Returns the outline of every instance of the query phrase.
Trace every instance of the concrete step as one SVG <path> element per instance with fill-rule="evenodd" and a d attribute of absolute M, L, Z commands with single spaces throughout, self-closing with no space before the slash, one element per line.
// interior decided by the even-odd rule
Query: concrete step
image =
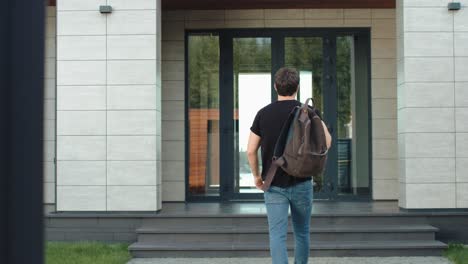
<path fill-rule="evenodd" d="M 223 226 L 204 226 L 192 227 L 187 225 L 182 227 L 141 228 L 137 229 L 138 239 L 139 242 L 156 242 L 160 241 L 173 242 L 239 242 L 261 242 L 268 243 L 268 226 L 247 226 L 243 227 Z M 310 227 L 311 241 L 379 241 L 402 240 L 433 240 L 438 229 L 429 225 L 406 225 L 402 226 L 396 225 L 369 225 L 365 226 L 359 225 L 343 225 L 339 226 L 314 226 Z M 288 240 L 293 241 L 293 233 L 291 228 L 288 229 Z"/>
<path fill-rule="evenodd" d="M 222 243 L 216 242 L 175 242 L 159 241 L 158 243 L 152 242 L 151 243 L 139 242 L 130 245 L 129 249 L 134 257 L 146 258 L 155 257 L 265 257 L 269 256 L 269 247 L 267 243 L 243 242 Z M 333 241 L 323 242 L 311 241 L 310 252 L 310 256 L 440 256 L 447 245 L 441 242 L 432 240 L 405 240 L 401 241 Z M 290 242 L 287 248 L 292 257 L 293 246 Z"/>
<path fill-rule="evenodd" d="M 157 217 L 143 219 L 142 226 L 147 227 L 178 227 L 187 225 L 196 226 L 211 226 L 215 225 L 226 226 L 237 226 L 239 227 L 251 225 L 258 226 L 267 225 L 267 219 L 266 215 L 218 215 L 214 216 L 182 215 L 164 215 Z M 334 226 L 341 225 L 390 225 L 426 224 L 428 219 L 424 216 L 398 215 L 390 214 L 368 215 L 362 214 L 356 215 L 350 214 L 332 215 L 328 214 L 326 215 L 314 215 L 311 218 L 311 226 L 334 225 Z"/>

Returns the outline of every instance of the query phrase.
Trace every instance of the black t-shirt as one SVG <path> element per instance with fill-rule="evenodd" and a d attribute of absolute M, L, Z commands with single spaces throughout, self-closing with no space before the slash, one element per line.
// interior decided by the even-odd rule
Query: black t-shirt
<path fill-rule="evenodd" d="M 259 110 L 254 120 L 250 130 L 261 138 L 260 146 L 261 148 L 262 170 L 262 179 L 264 180 L 267 172 L 271 164 L 275 145 L 281 131 L 283 124 L 287 119 L 294 107 L 302 105 L 298 100 L 284 100 L 274 102 Z M 311 177 L 305 178 L 301 178 L 290 176 L 279 167 L 271 184 L 271 185 L 284 188 L 304 181 L 311 180 Z M 319 111 L 315 112 L 321 117 Z"/>

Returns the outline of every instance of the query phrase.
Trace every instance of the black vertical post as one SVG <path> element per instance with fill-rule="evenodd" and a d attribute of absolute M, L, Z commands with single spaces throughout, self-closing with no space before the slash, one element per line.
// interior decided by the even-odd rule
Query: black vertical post
<path fill-rule="evenodd" d="M 220 77 L 219 95 L 220 115 L 220 151 L 221 155 L 220 164 L 220 194 L 222 200 L 230 200 L 234 194 L 234 153 L 234 110 L 233 63 L 233 36 L 225 31 L 220 32 L 220 71 L 219 69 Z"/>
<path fill-rule="evenodd" d="M 324 47 L 323 51 L 324 57 L 324 81 L 323 85 L 324 107 L 324 117 L 326 124 L 330 126 L 331 130 L 332 142 L 332 146 L 328 153 L 328 161 L 326 165 L 325 176 L 322 188 L 324 194 L 327 198 L 332 199 L 336 193 L 338 172 L 337 167 L 337 157 L 338 153 L 337 148 L 337 134 L 336 130 L 337 122 L 337 105 L 336 60 L 336 35 L 332 34 L 328 34 L 324 36 Z"/>
<path fill-rule="evenodd" d="M 275 74 L 280 68 L 285 66 L 285 41 L 284 36 L 279 34 L 275 34 L 272 38 L 271 51 L 272 51 L 271 58 L 272 62 L 271 79 L 271 92 L 272 102 L 276 101 L 278 96 L 274 88 L 274 76 Z"/>
<path fill-rule="evenodd" d="M 24 264 L 28 263 L 43 264 L 43 239 L 42 192 L 43 186 L 42 167 L 43 101 L 44 43 L 45 1 L 29 0 L 17 0 L 13 1 L 5 1 L 0 10 L 0 166 L 0 252 L 0 263 Z"/>

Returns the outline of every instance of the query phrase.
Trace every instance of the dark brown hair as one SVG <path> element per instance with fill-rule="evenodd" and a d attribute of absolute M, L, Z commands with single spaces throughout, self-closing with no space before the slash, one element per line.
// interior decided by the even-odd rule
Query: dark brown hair
<path fill-rule="evenodd" d="M 278 95 L 283 96 L 290 96 L 297 92 L 300 80 L 299 74 L 295 68 L 293 68 L 283 67 L 278 70 L 275 75 L 275 81 L 276 89 L 278 93 Z"/>

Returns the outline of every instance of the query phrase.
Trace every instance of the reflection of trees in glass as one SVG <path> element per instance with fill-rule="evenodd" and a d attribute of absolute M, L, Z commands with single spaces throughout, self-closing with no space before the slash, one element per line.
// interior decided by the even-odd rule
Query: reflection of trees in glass
<path fill-rule="evenodd" d="M 190 108 L 219 108 L 219 103 L 219 40 L 218 36 L 203 35 L 202 36 L 193 35 L 189 37 L 188 45 L 189 79 L 189 92 Z"/>
<path fill-rule="evenodd" d="M 204 36 L 192 35 L 189 39 L 189 99 L 191 108 L 219 108 L 219 36 L 202 35 Z M 285 38 L 285 66 L 295 67 L 299 70 L 313 71 L 313 79 L 314 97 L 318 108 L 323 111 L 322 99 L 323 91 L 322 83 L 323 71 L 323 61 L 322 38 Z M 235 109 L 238 105 L 237 94 L 237 86 L 239 73 L 260 72 L 271 72 L 271 38 L 235 38 L 233 45 L 234 58 L 233 62 L 234 78 L 234 95 Z M 337 59 L 336 70 L 337 74 L 338 112 L 338 135 L 341 139 L 346 137 L 346 126 L 351 120 L 351 45 L 352 37 L 337 37 Z"/>
<path fill-rule="evenodd" d="M 285 38 L 285 65 L 289 67 L 293 67 L 300 71 L 312 71 L 313 77 L 313 97 L 318 109 L 323 111 L 322 104 L 322 93 L 323 95 L 322 87 L 323 65 L 323 57 L 322 38 L 315 38 L 307 37 L 305 38 Z M 311 89 L 311 87 L 301 87 L 301 89 Z"/>
<path fill-rule="evenodd" d="M 337 76 L 337 86 L 338 100 L 337 98 L 338 110 L 337 117 L 338 129 L 337 127 L 338 138 L 347 138 L 352 136 L 347 134 L 347 126 L 351 119 L 351 51 L 352 37 L 346 36 L 348 37 L 337 37 L 337 64 L 336 68 Z"/>

